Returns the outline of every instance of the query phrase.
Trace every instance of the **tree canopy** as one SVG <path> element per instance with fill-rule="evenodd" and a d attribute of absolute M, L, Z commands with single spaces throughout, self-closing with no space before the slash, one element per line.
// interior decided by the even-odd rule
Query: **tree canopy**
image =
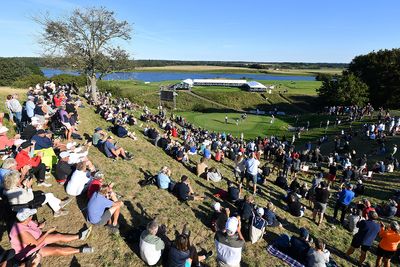
<path fill-rule="evenodd" d="M 75 9 L 72 13 L 65 17 L 53 19 L 48 16 L 34 19 L 43 26 L 43 30 L 40 43 L 44 49 L 46 56 L 50 56 L 54 58 L 64 58 L 70 67 L 80 70 L 86 75 L 89 80 L 93 95 L 96 98 L 97 87 L 96 86 L 97 78 L 101 78 L 105 74 L 114 70 L 119 70 L 124 69 L 124 64 L 127 64 L 129 60 L 129 54 L 123 49 L 115 44 L 120 40 L 131 40 L 132 26 L 126 21 L 118 21 L 113 11 L 110 11 L 103 7 L 91 7 L 82 9 Z"/>
<path fill-rule="evenodd" d="M 11 85 L 15 81 L 22 77 L 32 75 L 32 74 L 39 75 L 43 75 L 39 67 L 30 61 L 20 58 L 0 58 L 0 86 L 4 86 Z"/>
<path fill-rule="evenodd" d="M 361 55 L 354 58 L 349 65 L 348 71 L 361 79 L 369 87 L 370 100 L 373 105 L 378 106 L 383 106 L 396 108 L 400 108 L 400 49 L 394 49 L 390 50 L 381 50 L 376 52 L 374 51 L 365 55 Z"/>
<path fill-rule="evenodd" d="M 350 73 L 345 72 L 343 76 L 332 78 L 328 78 L 324 79 L 321 87 L 317 91 L 320 99 L 324 105 L 357 105 L 361 106 L 367 103 L 369 99 L 368 94 L 368 86 L 364 83 L 357 77 Z"/>

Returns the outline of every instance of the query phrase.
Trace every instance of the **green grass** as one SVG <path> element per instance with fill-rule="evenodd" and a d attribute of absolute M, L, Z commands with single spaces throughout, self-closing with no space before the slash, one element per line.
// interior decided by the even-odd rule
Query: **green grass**
<path fill-rule="evenodd" d="M 214 233 L 206 226 L 211 217 L 212 205 L 215 201 L 221 201 L 213 196 L 220 188 L 226 189 L 225 183 L 214 184 L 197 177 L 181 164 L 171 158 L 161 149 L 154 147 L 143 135 L 139 126 L 129 128 L 137 133 L 138 141 L 116 138 L 119 144 L 134 154 L 134 161 L 111 161 L 93 147 L 90 151 L 89 159 L 105 173 L 106 180 L 115 182 L 115 189 L 123 198 L 125 205 L 121 213 L 121 236 L 113 236 L 101 227 L 95 227 L 90 238 L 85 242 L 95 247 L 95 253 L 76 255 L 75 259 L 71 256 L 46 258 L 43 262 L 43 266 L 94 266 L 144 266 L 134 248 L 137 243 L 130 242 L 130 236 L 134 228 L 145 225 L 149 218 L 157 217 L 160 223 L 166 224 L 169 238 L 173 238 L 175 230 L 181 230 L 184 223 L 188 223 L 192 232 L 191 242 L 198 248 L 215 251 L 213 239 Z M 243 253 L 242 262 L 243 266 L 286 266 L 279 260 L 269 255 L 264 248 L 282 232 L 297 236 L 299 227 L 307 227 L 313 237 L 321 237 L 326 241 L 332 257 L 341 266 L 354 266 L 343 258 L 344 253 L 350 244 L 352 238 L 343 227 L 326 222 L 318 228 L 310 219 L 312 215 L 308 208 L 304 218 L 294 218 L 282 209 L 286 206 L 280 197 L 285 192 L 272 183 L 276 177 L 274 173 L 268 179 L 267 186 L 261 186 L 262 194 L 256 197 L 256 203 L 260 206 L 265 206 L 268 201 L 272 201 L 277 208 L 277 214 L 286 221 L 285 230 L 268 228 L 265 239 L 253 245 L 246 243 L 246 248 Z M 176 198 L 166 191 L 159 190 L 154 185 L 142 188 L 138 185 L 138 181 L 144 178 L 144 173 L 156 174 L 163 165 L 170 166 L 173 179 L 178 180 L 181 175 L 188 175 L 195 192 L 209 197 L 208 201 L 183 204 L 179 203 Z M 73 200 L 67 207 L 70 213 L 67 217 L 54 218 L 48 207 L 39 208 L 38 220 L 47 219 L 47 229 L 56 225 L 59 232 L 76 233 L 85 222 L 85 214 L 79 209 L 77 201 Z M 367 189 L 366 195 L 374 204 L 386 200 L 392 195 L 392 190 L 398 188 L 398 172 L 388 175 L 378 175 L 371 181 L 366 182 Z M 99 117 L 87 104 L 84 109 L 79 109 L 81 123 L 79 129 L 80 134 L 92 134 L 94 128 L 99 126 L 105 129 L 110 125 Z M 371 154 L 372 161 L 383 157 L 372 154 L 377 146 L 374 142 L 365 140 L 361 134 L 350 143 L 357 148 L 357 152 Z M 224 164 L 208 161 L 207 165 L 217 167 L 227 179 L 233 180 L 232 168 L 233 164 L 228 158 Z M 60 198 L 66 197 L 64 187 L 58 185 L 51 178 L 52 188 L 34 188 L 53 193 Z M 0 226 L 1 246 L 6 249 L 10 246 L 4 226 Z M 327 212 L 328 217 L 332 216 L 335 191 L 334 189 Z M 7 88 L 0 88 L 0 97 L 4 99 L 7 94 L 14 92 Z M 332 151 L 333 145 L 332 138 L 329 143 L 321 147 L 324 152 Z M 400 137 L 388 137 L 389 144 L 400 144 Z M 309 183 L 313 177 L 300 173 L 300 180 Z M 372 264 L 377 257 L 373 253 L 368 253 L 367 261 Z M 216 266 L 215 255 L 206 262 L 209 266 Z M 329 128 L 330 133 L 340 133 L 340 128 Z M 76 240 L 70 245 L 79 246 L 85 243 Z M 323 129 L 315 129 L 315 138 L 322 133 Z M 199 155 L 190 158 L 194 163 L 199 161 Z M 306 115 L 300 119 L 312 118 L 316 115 Z M 352 258 L 360 256 L 358 250 Z M 223 207 L 233 207 L 224 202 Z M 317 118 L 311 126 L 317 126 Z M 14 90 L 22 95 L 25 91 Z M 302 200 L 303 204 L 308 205 L 307 201 Z M 2 104 L 0 110 L 5 110 Z M 193 162 L 189 167 L 194 167 Z M 361 200 L 359 196 L 356 201 Z M 360 129 L 358 125 L 355 129 Z"/>

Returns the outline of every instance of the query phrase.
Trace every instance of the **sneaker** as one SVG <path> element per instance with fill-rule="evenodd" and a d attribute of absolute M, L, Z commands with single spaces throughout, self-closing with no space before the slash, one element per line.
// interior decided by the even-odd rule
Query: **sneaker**
<path fill-rule="evenodd" d="M 63 208 L 67 205 L 72 201 L 72 198 L 67 198 L 67 199 L 60 202 L 60 207 Z"/>
<path fill-rule="evenodd" d="M 84 254 L 92 253 L 94 252 L 94 248 L 88 246 L 84 246 L 86 247 L 81 248 L 81 253 L 86 253 Z"/>
<path fill-rule="evenodd" d="M 52 185 L 52 184 L 44 182 L 41 182 L 37 184 L 39 187 L 43 187 L 41 186 L 47 187 L 51 187 Z"/>
<path fill-rule="evenodd" d="M 69 211 L 65 210 L 60 209 L 60 210 L 54 213 L 54 216 L 55 218 L 67 215 L 69 213 L 67 212 Z"/>
<path fill-rule="evenodd" d="M 90 226 L 90 227 L 80 232 L 80 240 L 84 240 L 88 239 L 90 235 L 92 230 L 92 226 Z"/>

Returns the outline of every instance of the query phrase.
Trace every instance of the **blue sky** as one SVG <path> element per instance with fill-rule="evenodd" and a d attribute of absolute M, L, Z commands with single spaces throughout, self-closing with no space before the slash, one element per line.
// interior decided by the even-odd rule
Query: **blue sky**
<path fill-rule="evenodd" d="M 377 1 L 373 0 L 302 0 L 249 0 L 245 1 L 229 0 L 108 0 L 84 1 L 66 0 L 4 0 L 2 4 L 0 20 L 0 56 L 40 56 L 40 49 L 37 45 L 37 38 L 40 28 L 30 18 L 47 11 L 56 16 L 66 14 L 74 8 L 103 5 L 116 12 L 118 18 L 129 21 L 133 26 L 133 40 L 122 44 L 135 59 L 216 60 L 260 61 L 277 62 L 349 62 L 354 56 L 385 48 L 389 49 L 400 46 L 400 17 L 398 13 L 400 9 L 400 1 L 394 0 Z"/>

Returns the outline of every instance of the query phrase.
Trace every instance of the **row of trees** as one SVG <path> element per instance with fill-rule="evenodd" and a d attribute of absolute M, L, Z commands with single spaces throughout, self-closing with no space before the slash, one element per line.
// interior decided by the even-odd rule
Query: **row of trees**
<path fill-rule="evenodd" d="M 43 74 L 39 67 L 32 62 L 33 61 L 26 60 L 19 58 L 0 58 L 0 86 L 10 86 L 14 82 L 22 77 L 32 75 L 43 75 Z"/>
<path fill-rule="evenodd" d="M 321 77 L 322 85 L 317 91 L 321 102 L 325 105 L 350 105 L 352 104 L 363 105 L 369 102 L 377 107 L 383 106 L 389 108 L 400 108 L 400 49 L 386 50 L 374 51 L 368 54 L 355 57 L 351 62 L 347 70 L 343 71 L 342 75 L 334 77 L 330 76 Z"/>

